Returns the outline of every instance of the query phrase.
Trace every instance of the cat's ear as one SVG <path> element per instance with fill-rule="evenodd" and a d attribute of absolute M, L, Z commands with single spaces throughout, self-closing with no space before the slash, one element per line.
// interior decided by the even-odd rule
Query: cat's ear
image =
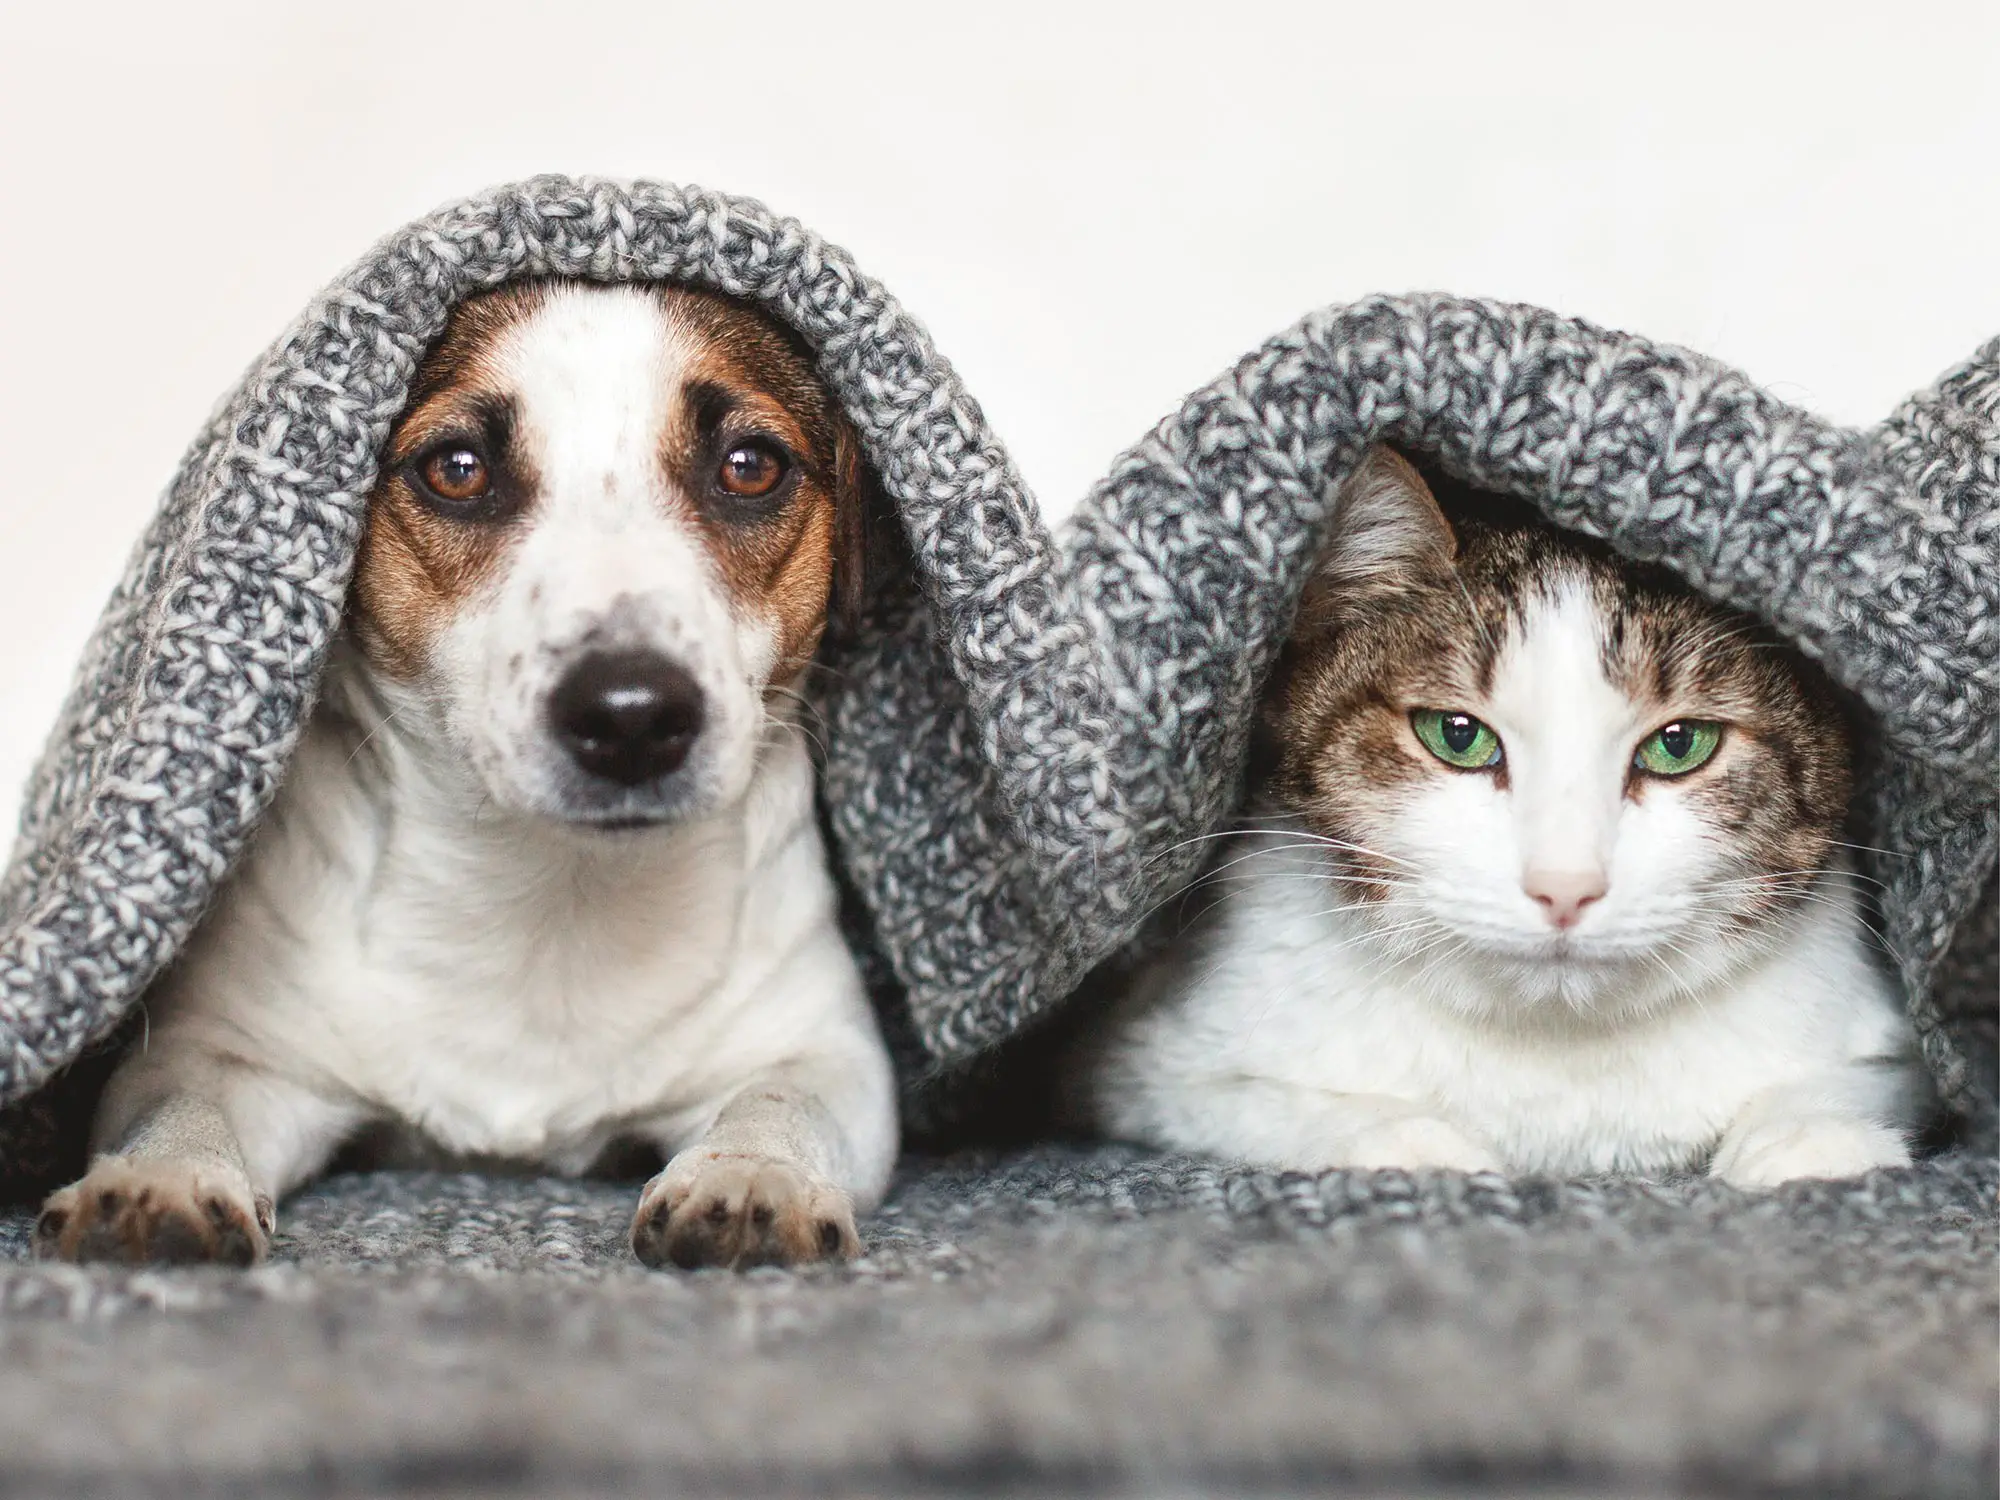
<path fill-rule="evenodd" d="M 1313 583 L 1314 589 L 1393 586 L 1431 579 L 1451 569 L 1456 553 L 1456 537 L 1426 482 L 1412 464 L 1392 450 L 1380 445 L 1372 448 L 1337 496 L 1332 525 Z"/>
<path fill-rule="evenodd" d="M 1371 447 L 1337 493 L 1328 533 L 1302 596 L 1265 699 L 1259 727 L 1263 743 L 1271 748 L 1272 764 L 1291 767 L 1277 772 L 1275 786 L 1298 770 L 1283 747 L 1299 747 L 1313 741 L 1321 710 L 1316 705 L 1314 665 L 1351 624 L 1399 597 L 1450 583 L 1457 553 L 1457 538 L 1426 481 L 1408 461 L 1387 446 Z M 1296 782 L 1291 791 L 1301 797 L 1309 794 L 1305 782 Z"/>

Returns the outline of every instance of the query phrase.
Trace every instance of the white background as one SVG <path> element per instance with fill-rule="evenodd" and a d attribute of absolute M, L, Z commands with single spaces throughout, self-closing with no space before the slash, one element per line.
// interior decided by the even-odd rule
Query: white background
<path fill-rule="evenodd" d="M 213 402 L 324 282 L 388 228 L 478 187 L 548 169 L 692 181 L 760 197 L 846 246 L 930 325 L 1055 515 L 1178 398 L 1309 307 L 1378 291 L 1432 288 L 1521 299 L 1705 349 L 1831 416 L 1868 421 L 2000 329 L 2000 3 L 1951 3 L 1395 4 L 869 4 L 867 0 L 432 4 L 418 3 L 79 5 L 5 0 L 0 46 L 0 829 L 54 711 L 83 638 L 158 492 Z"/>

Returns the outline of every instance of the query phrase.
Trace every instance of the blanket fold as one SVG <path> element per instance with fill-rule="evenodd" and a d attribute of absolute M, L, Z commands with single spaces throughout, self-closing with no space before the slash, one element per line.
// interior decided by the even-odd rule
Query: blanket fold
<path fill-rule="evenodd" d="M 815 680 L 828 746 L 823 785 L 836 850 L 923 1054 L 939 1068 L 975 1057 L 1051 1011 L 1186 873 L 1237 795 L 1252 711 L 1341 480 L 1372 441 L 1392 439 L 1473 484 L 1530 499 L 1548 515 L 1773 622 L 1853 694 L 1869 722 L 1856 836 L 1931 1069 L 1957 1111 L 1990 1119 L 2000 624 L 2000 338 L 1870 432 L 1828 424 L 1703 357 L 1528 307 L 1434 295 L 1380 298 L 1312 314 L 1191 397 L 1114 465 L 1064 530 L 1052 534 L 978 407 L 919 326 L 842 252 L 754 203 L 692 188 L 541 177 L 454 204 L 387 237 L 321 295 L 244 378 L 191 448 L 91 642 L 23 808 L 20 836 L 0 885 L 0 1101 L 26 1101 L 126 1016 L 202 915 L 277 789 L 336 632 L 379 452 L 422 353 L 462 297 L 522 276 L 689 281 L 755 302 L 799 331 L 858 431 L 901 532 L 898 570 L 876 583 L 866 625 Z M 29 1172 L 23 1146 L 0 1130 L 0 1176 Z"/>

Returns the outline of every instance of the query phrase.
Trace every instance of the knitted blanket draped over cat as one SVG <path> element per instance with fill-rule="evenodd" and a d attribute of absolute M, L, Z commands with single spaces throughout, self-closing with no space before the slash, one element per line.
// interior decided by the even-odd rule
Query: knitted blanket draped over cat
<path fill-rule="evenodd" d="M 475 196 L 386 237 L 317 299 L 253 367 L 193 445 L 94 636 L 30 792 L 0 894 L 0 1097 L 30 1104 L 91 1042 L 112 1034 L 186 940 L 273 798 L 334 642 L 378 454 L 424 350 L 465 295 L 525 276 L 690 282 L 755 302 L 802 335 L 877 474 L 899 563 L 878 575 L 863 628 L 829 656 L 821 682 L 828 818 L 878 984 L 907 1032 L 914 1069 L 947 1072 L 1048 1013 L 1195 868 L 1203 837 L 1232 813 L 1257 695 L 1287 630 L 1339 488 L 1372 444 L 1386 440 L 1456 478 L 1530 502 L 1546 516 L 1767 621 L 1859 705 L 1856 833 L 1900 990 L 1939 1097 L 1966 1117 L 1992 1119 L 1993 895 L 2000 695 L 1994 664 L 2000 601 L 2000 339 L 1872 430 L 1848 430 L 1799 411 L 1710 360 L 1531 308 L 1433 295 L 1377 299 L 1311 314 L 1189 399 L 1110 469 L 1063 532 L 1052 535 L 974 401 L 916 323 L 841 252 L 756 204 L 700 190 L 545 178 Z M 46 1176 L 29 1112 L 16 1111 L 0 1157 L 9 1177 Z"/>

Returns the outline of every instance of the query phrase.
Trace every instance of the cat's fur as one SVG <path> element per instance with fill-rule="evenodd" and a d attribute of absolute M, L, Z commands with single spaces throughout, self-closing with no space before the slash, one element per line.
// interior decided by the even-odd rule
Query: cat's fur
<path fill-rule="evenodd" d="M 1838 707 L 1816 672 L 1751 621 L 1487 498 L 1444 512 L 1412 466 L 1380 449 L 1341 494 L 1332 536 L 1266 703 L 1273 767 L 1259 807 L 1181 904 L 1192 919 L 1083 1048 L 1078 1083 L 1100 1127 L 1124 1137 L 1285 1167 L 1382 1166 L 1565 1172 L 1709 1170 L 1743 1186 L 1904 1164 L 1929 1100 L 1907 1022 L 1873 945 L 1840 837 L 1850 785 L 1850 747 Z M 1499 734 L 1498 764 L 1459 770 L 1428 750 L 1412 726 L 1422 708 L 1471 713 Z M 1679 720 L 1720 722 L 1722 742 L 1706 765 L 1669 777 L 1634 766 L 1639 744 Z"/>

